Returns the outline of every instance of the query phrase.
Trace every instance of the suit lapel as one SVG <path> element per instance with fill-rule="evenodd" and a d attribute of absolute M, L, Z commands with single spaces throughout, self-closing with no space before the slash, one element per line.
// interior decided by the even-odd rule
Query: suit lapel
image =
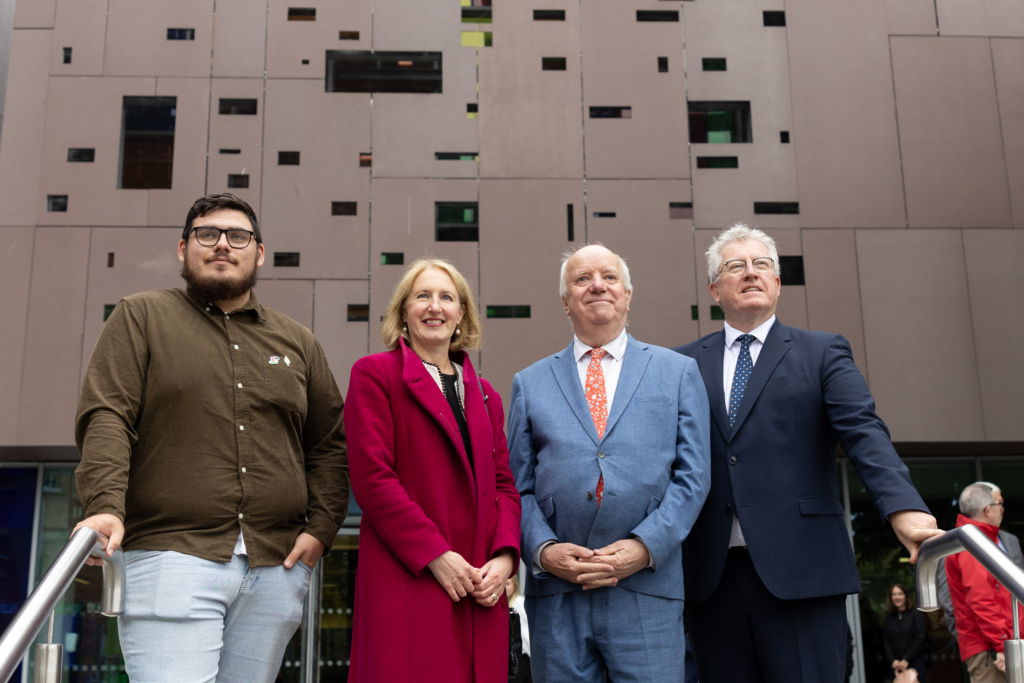
<path fill-rule="evenodd" d="M 597 446 L 601 440 L 599 440 L 579 376 L 574 355 L 574 342 L 570 342 L 568 348 L 556 356 L 557 361 L 552 367 L 553 374 L 565 398 L 581 425 Z"/>
<path fill-rule="evenodd" d="M 728 440 L 730 431 L 727 414 L 725 408 L 725 398 L 723 385 L 725 334 L 722 330 L 715 335 L 704 345 L 697 361 L 708 395 L 712 417 L 723 437 Z"/>
<path fill-rule="evenodd" d="M 632 398 L 637 389 L 650 358 L 650 353 L 647 349 L 647 345 L 641 344 L 627 334 L 627 345 L 622 361 L 620 373 L 612 403 L 612 410 L 608 418 L 605 434 L 606 438 Z"/>
<path fill-rule="evenodd" d="M 753 369 L 742 399 L 736 422 L 729 437 L 729 441 L 739 430 L 778 364 L 790 348 L 790 336 L 788 328 L 776 319 L 775 323 L 771 327 Z"/>

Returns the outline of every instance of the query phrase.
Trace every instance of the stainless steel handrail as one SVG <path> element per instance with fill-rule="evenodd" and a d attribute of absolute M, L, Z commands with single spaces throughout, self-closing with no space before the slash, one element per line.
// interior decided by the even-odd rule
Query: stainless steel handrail
<path fill-rule="evenodd" d="M 90 528 L 84 527 L 77 530 L 18 612 L 7 629 L 0 638 L 0 682 L 6 683 L 16 669 L 25 653 L 55 607 L 90 556 L 103 559 L 103 586 L 101 613 L 107 616 L 116 616 L 123 613 L 125 602 L 125 565 L 122 551 L 118 549 L 111 558 L 104 554 L 105 541 L 101 534 Z"/>

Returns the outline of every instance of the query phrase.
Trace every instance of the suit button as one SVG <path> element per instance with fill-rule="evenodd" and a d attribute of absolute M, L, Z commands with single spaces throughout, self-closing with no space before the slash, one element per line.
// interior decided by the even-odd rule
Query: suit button
<path fill-rule="evenodd" d="M 603 451 L 599 451 L 598 453 L 598 457 L 602 459 L 605 458 L 605 454 L 606 455 Z"/>
<path fill-rule="evenodd" d="M 725 511 L 727 514 L 732 512 L 732 508 L 731 504 L 727 503 L 725 507 Z"/>
<path fill-rule="evenodd" d="M 587 500 L 589 501 L 589 500 L 593 499 L 593 494 L 592 492 L 588 490 L 585 495 Z"/>
<path fill-rule="evenodd" d="M 729 459 L 729 464 L 734 465 L 737 463 L 737 459 L 735 456 L 731 456 Z"/>

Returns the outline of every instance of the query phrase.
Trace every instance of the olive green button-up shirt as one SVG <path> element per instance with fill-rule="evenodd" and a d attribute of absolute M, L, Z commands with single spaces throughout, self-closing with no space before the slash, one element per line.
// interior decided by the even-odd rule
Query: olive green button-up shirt
<path fill-rule="evenodd" d="M 278 312 L 259 304 L 254 294 L 243 308 L 227 314 L 189 290 L 174 289 L 136 294 L 121 300 L 107 319 L 86 371 L 76 421 L 76 441 L 82 457 L 75 476 L 86 516 L 109 512 L 125 521 L 125 549 L 171 550 L 215 561 L 229 561 L 241 529 L 251 567 L 282 564 L 300 532 L 311 534 L 330 548 L 348 509 L 349 481 L 341 395 L 319 343 L 308 329 Z"/>

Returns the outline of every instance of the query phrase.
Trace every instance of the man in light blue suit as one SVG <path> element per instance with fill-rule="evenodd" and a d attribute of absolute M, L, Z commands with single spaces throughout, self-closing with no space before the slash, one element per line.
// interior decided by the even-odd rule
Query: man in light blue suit
<path fill-rule="evenodd" d="M 709 488 L 710 422 L 708 398 L 696 363 L 666 349 L 638 342 L 624 331 L 632 290 L 625 261 L 601 245 L 591 245 L 570 253 L 562 263 L 560 295 L 576 336 L 568 348 L 517 373 L 513 382 L 508 433 L 511 464 L 523 502 L 522 555 L 531 566 L 525 585 L 526 607 L 531 633 L 533 678 L 539 683 L 603 682 L 606 668 L 614 682 L 680 683 L 684 680 L 683 583 L 681 545 L 698 515 Z"/>

